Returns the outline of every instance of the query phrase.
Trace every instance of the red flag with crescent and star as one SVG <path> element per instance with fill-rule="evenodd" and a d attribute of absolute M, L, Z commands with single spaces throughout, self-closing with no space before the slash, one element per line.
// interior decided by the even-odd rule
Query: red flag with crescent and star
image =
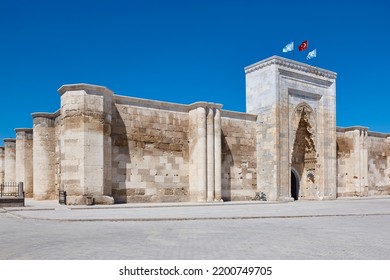
<path fill-rule="evenodd" d="M 308 47 L 308 40 L 303 41 L 301 44 L 300 44 L 298 48 L 300 52 L 301 51 L 306 50 Z"/>

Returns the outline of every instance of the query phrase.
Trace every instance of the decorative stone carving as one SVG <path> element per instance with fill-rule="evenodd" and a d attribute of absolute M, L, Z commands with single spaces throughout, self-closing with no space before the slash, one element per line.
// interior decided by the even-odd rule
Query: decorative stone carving
<path fill-rule="evenodd" d="M 300 145 L 305 151 L 305 159 L 309 160 L 316 158 L 315 139 L 315 123 L 314 118 L 312 112 L 313 111 L 310 106 L 305 103 L 300 103 L 296 108 L 294 112 L 293 119 L 293 131 L 292 146 L 291 144 L 292 149 L 291 153 L 294 154 L 294 149 L 296 145 Z M 298 134 L 302 134 L 302 139 L 301 143 L 296 143 Z"/>
<path fill-rule="evenodd" d="M 309 105 L 305 103 L 300 103 L 296 108 L 294 112 L 294 123 L 292 153 L 292 165 L 297 171 L 301 179 L 301 184 L 300 196 L 306 196 L 311 197 L 313 192 L 312 190 L 316 188 L 314 184 L 315 184 L 317 157 L 315 141 L 315 136 L 316 132 L 314 123 L 313 111 Z"/>

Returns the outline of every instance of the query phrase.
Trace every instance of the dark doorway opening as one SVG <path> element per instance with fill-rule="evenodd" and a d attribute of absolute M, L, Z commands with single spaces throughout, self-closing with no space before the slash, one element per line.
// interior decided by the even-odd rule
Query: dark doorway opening
<path fill-rule="evenodd" d="M 295 198 L 294 199 L 294 200 L 298 200 L 299 192 L 299 181 L 297 176 L 294 171 L 291 171 L 291 197 Z"/>

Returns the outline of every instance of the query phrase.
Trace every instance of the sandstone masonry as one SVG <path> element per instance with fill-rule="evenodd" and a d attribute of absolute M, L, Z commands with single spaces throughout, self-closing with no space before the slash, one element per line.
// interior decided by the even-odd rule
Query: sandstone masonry
<path fill-rule="evenodd" d="M 61 98 L 61 107 L 56 113 L 33 113 L 33 129 L 16 129 L 16 139 L 4 139 L 4 147 L 0 147 L 0 182 L 24 182 L 26 196 L 39 200 L 46 199 L 57 199 L 60 191 L 66 191 L 68 204 L 85 204 L 93 202 L 97 204 L 144 202 L 215 202 L 237 200 L 253 200 L 259 193 L 268 200 L 329 199 L 346 196 L 390 195 L 390 134 L 370 132 L 366 127 L 336 128 L 336 73 L 275 56 L 245 68 L 247 113 L 224 111 L 221 104 L 202 102 L 186 105 L 121 96 L 104 87 L 85 84 L 64 85 L 59 90 Z"/>

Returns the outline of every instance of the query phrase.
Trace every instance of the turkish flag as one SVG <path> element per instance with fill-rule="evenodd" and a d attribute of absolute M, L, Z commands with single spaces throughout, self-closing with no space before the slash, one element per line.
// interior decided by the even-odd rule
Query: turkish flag
<path fill-rule="evenodd" d="M 300 44 L 298 48 L 300 52 L 301 51 L 302 51 L 308 48 L 308 40 L 303 41 L 301 44 Z"/>

